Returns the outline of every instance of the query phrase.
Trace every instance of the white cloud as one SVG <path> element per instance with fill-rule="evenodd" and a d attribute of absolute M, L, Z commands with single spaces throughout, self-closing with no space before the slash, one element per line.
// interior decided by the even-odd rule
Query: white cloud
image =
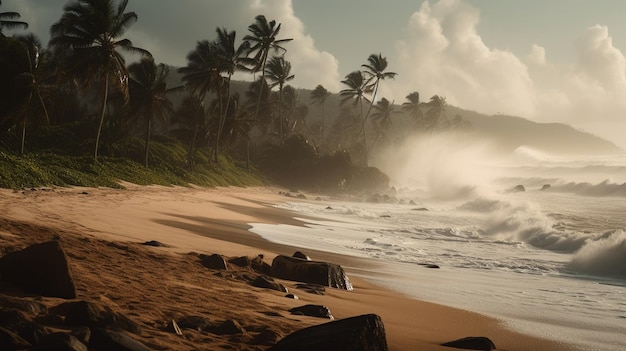
<path fill-rule="evenodd" d="M 431 5 L 427 0 L 411 17 L 406 28 L 406 37 L 396 42 L 397 54 L 390 56 L 390 68 L 399 73 L 395 83 L 386 83 L 383 87 L 383 94 L 390 94 L 400 101 L 410 92 L 419 91 L 424 101 L 434 94 L 445 96 L 449 104 L 489 114 L 504 113 L 547 122 L 563 122 L 596 134 L 607 137 L 624 147 L 626 142 L 623 133 L 626 128 L 626 60 L 621 51 L 614 46 L 607 27 L 593 26 L 583 33 L 576 44 L 576 61 L 566 66 L 553 65 L 547 58 L 547 49 L 534 44 L 525 58 L 519 58 L 510 51 L 487 47 L 477 30 L 480 19 L 478 10 L 462 0 L 441 0 Z"/>

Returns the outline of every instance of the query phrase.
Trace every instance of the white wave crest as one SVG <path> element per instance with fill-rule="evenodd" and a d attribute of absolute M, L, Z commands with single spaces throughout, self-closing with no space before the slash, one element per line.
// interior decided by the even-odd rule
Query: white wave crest
<path fill-rule="evenodd" d="M 623 229 L 617 231 L 609 232 L 596 240 L 590 241 L 576 253 L 574 257 L 568 265 L 569 269 L 582 273 L 597 275 L 619 277 L 626 278 L 626 233 Z"/>

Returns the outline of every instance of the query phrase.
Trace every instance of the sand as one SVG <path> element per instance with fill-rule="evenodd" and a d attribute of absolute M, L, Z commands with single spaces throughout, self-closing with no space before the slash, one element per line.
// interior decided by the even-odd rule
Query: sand
<path fill-rule="evenodd" d="M 264 261 L 268 263 L 278 254 L 290 255 L 301 248 L 271 243 L 248 231 L 248 223 L 273 223 L 300 224 L 291 213 L 270 206 L 288 200 L 274 188 L 219 188 L 215 189 L 125 185 L 128 189 L 88 188 L 61 188 L 12 191 L 0 189 L 0 254 L 52 239 L 60 240 L 68 256 L 80 299 L 98 302 L 126 315 L 141 325 L 142 333 L 137 339 L 156 350 L 264 350 L 279 338 L 304 327 L 328 321 L 323 319 L 291 315 L 288 309 L 310 303 L 326 305 L 337 319 L 370 313 L 378 314 L 384 322 L 390 350 L 452 350 L 438 344 L 468 336 L 485 336 L 493 340 L 499 350 L 574 350 L 572 346 L 519 333 L 509 329 L 499 320 L 468 311 L 416 300 L 353 277 L 354 292 L 327 288 L 326 295 L 315 295 L 296 289 L 295 282 L 281 281 L 299 300 L 289 299 L 277 291 L 252 287 L 247 280 L 255 273 L 238 268 L 223 272 L 207 269 L 200 264 L 198 254 L 219 254 L 229 257 L 264 255 Z M 165 329 L 171 319 L 180 320 L 190 316 L 199 316 L 215 324 L 228 320 L 236 320 L 247 332 L 237 335 L 218 335 L 185 328 L 181 337 Z M 341 264 L 349 275 L 363 270 L 376 262 L 327 253 L 305 250 L 311 258 Z M 152 239 L 170 247 L 151 247 L 140 244 Z M 44 298 L 44 302 L 51 307 L 61 303 L 62 299 Z"/>

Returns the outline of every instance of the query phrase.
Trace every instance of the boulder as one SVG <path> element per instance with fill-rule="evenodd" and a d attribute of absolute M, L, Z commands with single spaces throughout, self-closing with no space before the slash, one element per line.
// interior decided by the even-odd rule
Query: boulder
<path fill-rule="evenodd" d="M 328 351 L 388 351 L 385 331 L 383 323 L 379 316 L 372 314 L 348 318 L 306 328 L 297 331 L 287 336 L 281 340 L 275 345 L 268 350 L 273 351 L 284 351 L 288 350 L 311 351 L 325 350 Z"/>
<path fill-rule="evenodd" d="M 98 351 L 106 351 L 110 350 L 121 351 L 150 351 L 152 350 L 142 343 L 130 337 L 126 332 L 109 330 L 100 328 L 95 328 L 90 339 L 89 348 Z"/>
<path fill-rule="evenodd" d="M 211 325 L 209 321 L 205 318 L 200 316 L 186 316 L 179 318 L 178 323 L 179 327 L 185 329 L 192 329 L 201 332 L 207 331 Z"/>
<path fill-rule="evenodd" d="M 521 192 L 525 192 L 526 190 L 524 186 L 522 185 L 516 185 L 516 186 L 509 190 L 508 192 L 514 193 Z"/>
<path fill-rule="evenodd" d="M 121 314 L 113 311 L 106 306 L 102 306 L 91 302 L 83 301 L 66 303 L 64 307 L 67 311 L 65 321 L 66 325 L 79 326 L 86 326 L 92 328 L 96 327 L 103 328 L 112 328 L 125 330 L 136 334 L 140 334 L 140 328 L 138 324 Z"/>
<path fill-rule="evenodd" d="M 329 319 L 333 320 L 334 318 L 331 313 L 329 309 L 325 306 L 319 305 L 310 304 L 290 309 L 289 312 L 295 315 L 301 315 Z"/>
<path fill-rule="evenodd" d="M 307 255 L 301 252 L 302 251 L 297 251 L 291 256 L 293 257 L 302 259 L 307 261 L 311 261 L 311 258 Z"/>
<path fill-rule="evenodd" d="M 258 276 L 251 284 L 256 287 L 275 290 L 282 292 L 288 292 L 287 288 L 281 284 L 275 281 L 270 277 L 260 276 Z"/>
<path fill-rule="evenodd" d="M 240 256 L 242 257 L 237 257 L 229 259 L 228 262 L 229 263 L 236 265 L 240 267 L 251 267 L 251 260 L 249 257 L 245 256 Z"/>
<path fill-rule="evenodd" d="M 205 268 L 214 269 L 225 270 L 228 268 L 227 264 L 225 260 L 222 256 L 218 254 L 208 255 L 200 254 L 201 263 Z"/>
<path fill-rule="evenodd" d="M 69 334 L 61 332 L 56 332 L 45 336 L 41 339 L 37 348 L 35 349 L 38 351 L 88 351 L 87 346 L 80 341 L 75 337 Z"/>
<path fill-rule="evenodd" d="M 283 279 L 307 283 L 317 284 L 347 290 L 353 290 L 352 285 L 342 267 L 336 264 L 316 261 L 310 261 L 288 256 L 280 255 L 275 257 L 272 263 L 270 274 L 275 277 Z"/>
<path fill-rule="evenodd" d="M 267 275 L 271 274 L 270 273 L 271 266 L 265 262 L 263 260 L 264 256 L 263 254 L 259 254 L 258 256 L 254 258 L 250 261 L 251 267 L 254 271 Z"/>
<path fill-rule="evenodd" d="M 442 346 L 460 349 L 488 351 L 496 350 L 496 346 L 489 338 L 485 337 L 467 337 L 442 344 Z"/>
<path fill-rule="evenodd" d="M 44 296 L 65 298 L 70 299 L 76 298 L 76 288 L 69 267 L 67 258 L 63 249 L 59 241 L 50 241 L 45 243 L 35 244 L 30 246 L 20 251 L 13 252 L 6 255 L 0 259 L 0 276 L 2 280 L 16 285 L 28 292 L 39 294 Z"/>

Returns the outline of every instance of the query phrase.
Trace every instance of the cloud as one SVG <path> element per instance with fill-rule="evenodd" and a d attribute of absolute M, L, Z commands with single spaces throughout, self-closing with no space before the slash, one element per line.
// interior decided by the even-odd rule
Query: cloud
<path fill-rule="evenodd" d="M 481 15 L 476 8 L 461 0 L 441 0 L 431 5 L 427 0 L 409 19 L 404 37 L 396 42 L 396 55 L 392 56 L 390 66 L 399 67 L 396 71 L 400 73 L 395 82 L 383 85 L 383 94 L 390 94 L 400 101 L 410 92 L 419 91 L 424 100 L 436 94 L 445 96 L 449 104 L 489 114 L 501 113 L 521 116 L 538 121 L 567 123 L 584 130 L 607 137 L 624 147 L 626 142 L 619 131 L 626 130 L 626 102 L 623 97 L 626 92 L 626 59 L 621 51 L 614 46 L 607 27 L 597 25 L 586 29 L 575 44 L 574 61 L 566 65 L 555 65 L 548 60 L 548 49 L 534 44 L 526 56 L 520 59 L 510 51 L 487 47 L 477 30 Z"/>

